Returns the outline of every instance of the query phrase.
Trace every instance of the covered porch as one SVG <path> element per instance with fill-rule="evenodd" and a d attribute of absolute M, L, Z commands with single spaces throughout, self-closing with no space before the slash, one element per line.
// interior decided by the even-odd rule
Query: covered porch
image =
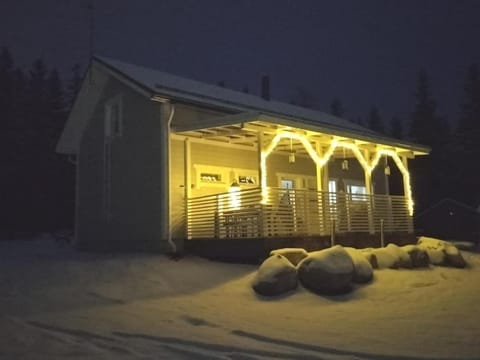
<path fill-rule="evenodd" d="M 179 124 L 173 129 L 175 135 L 184 141 L 185 161 L 185 185 L 185 203 L 186 243 L 202 240 L 232 240 L 261 239 L 273 242 L 277 239 L 340 238 L 350 233 L 351 237 L 372 238 L 387 234 L 401 234 L 413 236 L 413 201 L 407 159 L 426 154 L 427 150 L 392 140 L 380 142 L 371 132 L 362 132 L 362 127 L 358 128 L 358 133 L 346 134 L 338 129 L 288 118 L 256 113 L 243 113 L 208 120 L 201 125 Z M 233 169 L 217 170 L 213 167 L 201 167 L 191 161 L 191 146 L 195 143 L 212 144 L 256 153 L 250 171 L 235 171 L 235 158 L 231 159 Z M 401 184 L 401 194 L 392 194 L 389 187 L 391 167 L 395 168 Z"/>

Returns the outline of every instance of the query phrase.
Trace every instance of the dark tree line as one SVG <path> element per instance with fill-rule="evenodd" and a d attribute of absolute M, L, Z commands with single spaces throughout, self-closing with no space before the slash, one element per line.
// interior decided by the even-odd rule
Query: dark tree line
<path fill-rule="evenodd" d="M 35 60 L 30 68 L 26 70 L 15 66 L 14 59 L 7 48 L 1 48 L 0 55 L 0 152 L 2 169 L 0 180 L 1 197 L 0 208 L 0 237 L 8 237 L 23 233 L 53 230 L 72 227 L 74 203 L 74 166 L 63 156 L 56 153 L 55 148 L 74 98 L 79 88 L 81 79 L 80 68 L 77 64 L 72 69 L 71 78 L 65 88 L 58 70 L 53 68 L 49 69 L 41 59 Z"/>
<path fill-rule="evenodd" d="M 452 198 L 472 207 L 480 206 L 480 71 L 477 64 L 472 64 L 466 73 L 461 106 L 461 113 L 459 119 L 454 119 L 451 125 L 442 117 L 437 114 L 435 101 L 432 94 L 430 80 L 426 71 L 422 68 L 418 74 L 415 92 L 416 101 L 414 105 L 410 121 L 402 122 L 397 116 L 391 119 L 389 129 L 385 124 L 377 107 L 372 106 L 364 121 L 360 118 L 353 119 L 354 122 L 364 125 L 375 131 L 389 135 L 395 138 L 406 140 L 429 146 L 432 150 L 429 156 L 416 157 L 411 163 L 411 169 L 417 213 L 433 205 L 444 198 Z M 342 116 L 345 111 L 341 102 L 336 96 L 330 105 L 330 111 L 333 115 Z"/>

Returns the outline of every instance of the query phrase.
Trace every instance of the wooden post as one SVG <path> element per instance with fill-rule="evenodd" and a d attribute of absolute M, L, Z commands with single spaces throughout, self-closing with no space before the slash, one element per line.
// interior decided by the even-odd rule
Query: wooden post
<path fill-rule="evenodd" d="M 260 130 L 257 134 L 257 153 L 258 175 L 258 181 L 260 188 L 260 201 L 264 200 L 263 199 L 264 190 L 263 188 L 264 184 L 262 182 L 263 172 L 261 164 L 261 154 L 263 150 L 263 145 L 264 139 L 263 132 Z M 264 236 L 265 216 L 264 212 L 266 207 L 261 205 L 263 203 L 260 203 L 260 214 L 261 221 L 259 227 L 259 236 L 262 237 Z"/>
<path fill-rule="evenodd" d="M 373 220 L 373 211 L 372 190 L 371 175 L 372 174 L 367 171 L 365 171 L 365 182 L 366 192 L 368 200 L 368 209 L 367 216 L 368 214 L 369 232 L 370 234 L 374 234 L 375 232 Z M 370 154 L 368 150 L 364 150 L 364 157 L 369 164 L 370 161 Z"/>
<path fill-rule="evenodd" d="M 186 225 L 185 230 L 185 238 L 189 239 L 190 228 L 189 205 L 189 201 L 191 197 L 191 188 L 192 184 L 191 177 L 191 144 L 188 137 L 184 141 L 184 200 Z"/>
<path fill-rule="evenodd" d="M 325 234 L 325 223 L 326 225 L 325 218 L 326 214 L 325 213 L 324 198 L 323 194 L 324 188 L 323 170 L 321 166 L 316 162 L 316 182 L 317 192 L 316 196 L 318 213 L 319 235 Z M 318 141 L 315 143 L 316 147 L 316 151 L 317 155 L 321 158 L 323 153 L 320 142 Z"/>
<path fill-rule="evenodd" d="M 408 200 L 408 195 L 409 187 L 408 180 L 404 174 L 403 179 L 404 192 L 404 196 L 406 203 Z M 407 208 L 408 224 L 408 233 L 410 233 L 410 234 L 414 232 L 413 225 L 413 216 L 410 216 L 410 215 Z M 402 156 L 402 162 L 406 170 L 408 171 L 408 160 L 407 156 Z"/>

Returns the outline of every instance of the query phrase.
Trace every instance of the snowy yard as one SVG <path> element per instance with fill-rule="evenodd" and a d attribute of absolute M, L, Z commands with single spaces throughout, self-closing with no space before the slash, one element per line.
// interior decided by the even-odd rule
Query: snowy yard
<path fill-rule="evenodd" d="M 216 263 L 194 257 L 173 261 L 163 256 L 139 254 L 107 255 L 81 253 L 47 239 L 32 241 L 0 242 L 0 359 L 287 359 L 469 359 L 480 358 L 480 254 L 464 252 L 464 256 L 470 266 L 466 269 L 431 267 L 427 269 L 376 270 L 374 281 L 344 296 L 329 297 L 316 295 L 302 288 L 284 297 L 266 300 L 255 295 L 250 286 L 257 266 Z"/>

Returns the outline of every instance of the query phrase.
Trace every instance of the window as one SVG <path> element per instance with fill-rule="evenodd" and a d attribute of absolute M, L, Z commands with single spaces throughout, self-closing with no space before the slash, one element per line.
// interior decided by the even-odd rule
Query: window
<path fill-rule="evenodd" d="M 328 189 L 329 194 L 328 196 L 330 205 L 331 204 L 335 204 L 337 200 L 336 191 L 337 193 L 337 185 L 336 180 L 329 180 L 328 183 Z"/>
<path fill-rule="evenodd" d="M 354 201 L 365 201 L 367 200 L 366 191 L 366 187 L 362 185 L 359 185 L 347 184 L 347 192 L 352 195 L 351 196 L 351 200 Z"/>
<path fill-rule="evenodd" d="M 113 98 L 106 102 L 105 107 L 105 137 L 111 139 L 122 136 L 123 128 L 122 109 L 122 105 L 121 96 L 116 96 L 118 97 Z"/>

